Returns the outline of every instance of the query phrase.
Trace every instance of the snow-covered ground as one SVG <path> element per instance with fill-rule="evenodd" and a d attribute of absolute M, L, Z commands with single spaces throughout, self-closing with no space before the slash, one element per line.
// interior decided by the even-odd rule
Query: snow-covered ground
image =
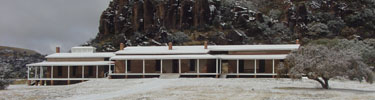
<path fill-rule="evenodd" d="M 240 99 L 245 100 L 276 100 L 323 99 L 328 99 L 341 100 L 346 99 L 363 100 L 375 100 L 375 84 L 361 83 L 354 81 L 342 81 L 338 80 L 330 81 L 331 90 L 320 89 L 320 85 L 314 81 L 306 79 L 299 81 L 293 81 L 289 79 L 263 79 L 259 78 L 255 79 L 251 78 L 224 79 L 206 78 L 192 78 L 170 79 L 159 79 L 153 78 L 151 79 L 108 79 L 94 80 L 67 86 L 36 86 L 16 85 L 12 85 L 6 90 L 0 90 L 0 99 L 17 99 L 22 100 L 45 99 L 85 100 L 101 100 L 108 99 L 121 100 L 125 99 L 134 100 L 178 100 L 182 99 L 191 100 L 218 100 L 236 100 Z"/>

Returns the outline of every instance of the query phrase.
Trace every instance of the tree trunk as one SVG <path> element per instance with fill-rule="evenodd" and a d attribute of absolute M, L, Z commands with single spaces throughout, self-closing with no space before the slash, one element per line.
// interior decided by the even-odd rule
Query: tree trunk
<path fill-rule="evenodd" d="M 317 78 L 313 79 L 317 81 L 318 81 L 324 89 L 329 89 L 328 80 L 328 79 L 323 78 L 324 82 L 321 80 Z"/>

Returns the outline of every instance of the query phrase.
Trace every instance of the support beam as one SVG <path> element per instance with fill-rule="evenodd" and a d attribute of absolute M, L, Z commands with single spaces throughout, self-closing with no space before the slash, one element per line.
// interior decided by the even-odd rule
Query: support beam
<path fill-rule="evenodd" d="M 179 59 L 179 74 L 181 74 L 181 59 Z"/>
<path fill-rule="evenodd" d="M 51 79 L 54 79 L 53 78 L 53 73 L 54 69 L 53 71 L 54 66 L 51 66 Z M 52 80 L 50 81 L 50 85 L 54 85 L 54 81 Z"/>
<path fill-rule="evenodd" d="M 219 68 L 220 66 L 219 71 L 220 75 L 222 72 L 222 59 L 220 59 Z"/>
<path fill-rule="evenodd" d="M 82 71 L 82 78 L 84 78 L 84 75 L 85 71 L 83 70 L 85 70 L 83 65 L 82 67 L 81 65 Z"/>
<path fill-rule="evenodd" d="M 43 78 L 43 69 L 41 65 L 40 67 L 40 74 L 39 78 Z"/>
<path fill-rule="evenodd" d="M 256 78 L 256 76 L 257 70 L 256 72 L 257 68 L 256 70 L 257 66 L 257 61 L 258 60 L 254 59 L 254 78 Z"/>
<path fill-rule="evenodd" d="M 67 83 L 69 86 L 70 82 L 70 66 L 68 66 L 68 79 Z"/>
<path fill-rule="evenodd" d="M 111 74 L 112 74 L 111 65 L 110 63 L 109 66 L 108 78 L 111 79 L 110 73 Z"/>
<path fill-rule="evenodd" d="M 98 78 L 98 65 L 96 65 L 96 78 Z"/>
<path fill-rule="evenodd" d="M 34 72 L 35 70 L 34 74 L 34 78 L 37 78 L 37 71 L 38 67 L 34 66 L 35 69 Z"/>
<path fill-rule="evenodd" d="M 30 77 L 30 68 L 31 67 L 27 66 L 27 79 L 31 78 Z"/>
<path fill-rule="evenodd" d="M 164 73 L 163 72 L 163 59 L 161 59 L 160 62 L 160 68 L 161 66 L 160 70 L 160 74 Z"/>
<path fill-rule="evenodd" d="M 275 74 L 274 76 L 275 72 L 275 61 L 276 60 L 272 59 L 272 75 L 273 73 L 272 77 L 274 78 Z"/>
<path fill-rule="evenodd" d="M 143 68 L 142 77 L 145 78 L 144 74 L 145 76 L 145 60 L 143 58 L 143 67 L 142 65 Z"/>
<path fill-rule="evenodd" d="M 127 62 L 128 64 L 128 60 L 126 58 L 125 63 L 125 78 L 127 78 L 128 65 Z"/>
<path fill-rule="evenodd" d="M 199 78 L 199 69 L 200 71 L 199 59 L 197 59 L 197 75 L 198 73 L 197 77 Z"/>
<path fill-rule="evenodd" d="M 216 59 L 216 78 L 218 78 L 218 67 L 219 63 L 218 59 Z"/>
<path fill-rule="evenodd" d="M 239 78 L 239 59 L 237 59 L 237 69 L 236 67 L 237 74 L 237 78 Z"/>
<path fill-rule="evenodd" d="M 27 85 L 30 86 L 31 85 L 31 81 L 29 80 L 30 76 L 30 66 L 27 66 Z"/>

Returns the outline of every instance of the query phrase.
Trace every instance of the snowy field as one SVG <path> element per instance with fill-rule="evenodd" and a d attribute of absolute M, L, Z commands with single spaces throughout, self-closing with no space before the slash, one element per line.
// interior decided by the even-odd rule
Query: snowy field
<path fill-rule="evenodd" d="M 320 86 L 317 82 L 309 80 L 293 81 L 289 79 L 263 79 L 259 78 L 255 79 L 250 78 L 228 79 L 202 78 L 163 79 L 151 78 L 153 79 L 125 79 L 111 80 L 105 79 L 89 81 L 82 83 L 66 86 L 36 86 L 16 85 L 12 85 L 6 90 L 0 90 L 0 99 L 3 100 L 13 99 L 18 100 L 51 99 L 74 100 L 102 100 L 106 99 L 117 100 L 122 100 L 126 99 L 133 100 L 209 100 L 290 100 L 311 99 L 348 100 L 375 100 L 375 84 L 361 83 L 354 81 L 339 81 L 341 80 L 330 81 L 330 85 L 332 89 L 328 90 L 320 89 Z"/>

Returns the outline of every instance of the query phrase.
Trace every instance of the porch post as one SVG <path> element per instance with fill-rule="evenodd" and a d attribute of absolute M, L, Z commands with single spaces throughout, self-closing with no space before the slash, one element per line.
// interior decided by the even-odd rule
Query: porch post
<path fill-rule="evenodd" d="M 218 63 L 219 65 L 218 59 L 216 59 L 216 78 L 218 78 Z"/>
<path fill-rule="evenodd" d="M 256 78 L 256 76 L 257 70 L 256 72 L 257 68 L 256 70 L 257 65 L 257 61 L 258 60 L 254 59 L 254 78 Z"/>
<path fill-rule="evenodd" d="M 53 77 L 53 73 L 54 69 L 53 71 L 54 66 L 51 66 L 51 79 L 53 80 L 50 81 L 52 86 L 53 85 L 54 85 Z"/>
<path fill-rule="evenodd" d="M 27 66 L 27 79 L 31 78 L 30 77 L 30 66 Z"/>
<path fill-rule="evenodd" d="M 31 85 L 31 81 L 29 80 L 30 76 L 30 66 L 27 66 L 27 84 L 30 85 Z"/>
<path fill-rule="evenodd" d="M 34 68 L 34 78 L 37 78 L 37 66 L 34 66 L 35 70 Z"/>
<path fill-rule="evenodd" d="M 161 66 L 160 70 L 160 74 L 164 73 L 163 72 L 163 59 L 161 59 L 160 62 L 160 68 Z"/>
<path fill-rule="evenodd" d="M 199 78 L 199 71 L 200 67 L 199 63 L 199 59 L 197 59 L 197 75 L 198 73 L 197 77 Z"/>
<path fill-rule="evenodd" d="M 127 65 L 128 60 L 126 58 L 125 63 L 125 78 L 127 78 L 127 76 L 128 64 Z"/>
<path fill-rule="evenodd" d="M 236 75 L 237 73 L 237 78 L 239 78 L 239 59 L 237 59 L 237 66 L 236 70 L 237 68 L 237 72 Z"/>
<path fill-rule="evenodd" d="M 51 77 L 53 80 L 53 70 L 54 66 L 51 66 Z"/>
<path fill-rule="evenodd" d="M 275 68 L 275 60 L 273 58 L 272 63 L 272 77 L 274 78 L 275 71 L 274 66 Z"/>
<path fill-rule="evenodd" d="M 179 59 L 179 74 L 181 74 L 181 59 Z"/>
<path fill-rule="evenodd" d="M 40 79 L 43 78 L 43 70 L 41 65 L 40 68 L 40 76 L 39 77 Z"/>
<path fill-rule="evenodd" d="M 96 65 L 96 78 L 98 78 L 98 65 Z"/>
<path fill-rule="evenodd" d="M 143 67 L 142 65 L 143 69 L 142 75 L 143 79 L 145 76 L 144 77 L 145 73 L 145 59 L 143 59 Z"/>
<path fill-rule="evenodd" d="M 70 82 L 70 66 L 68 66 L 68 79 L 67 83 L 69 86 Z"/>

